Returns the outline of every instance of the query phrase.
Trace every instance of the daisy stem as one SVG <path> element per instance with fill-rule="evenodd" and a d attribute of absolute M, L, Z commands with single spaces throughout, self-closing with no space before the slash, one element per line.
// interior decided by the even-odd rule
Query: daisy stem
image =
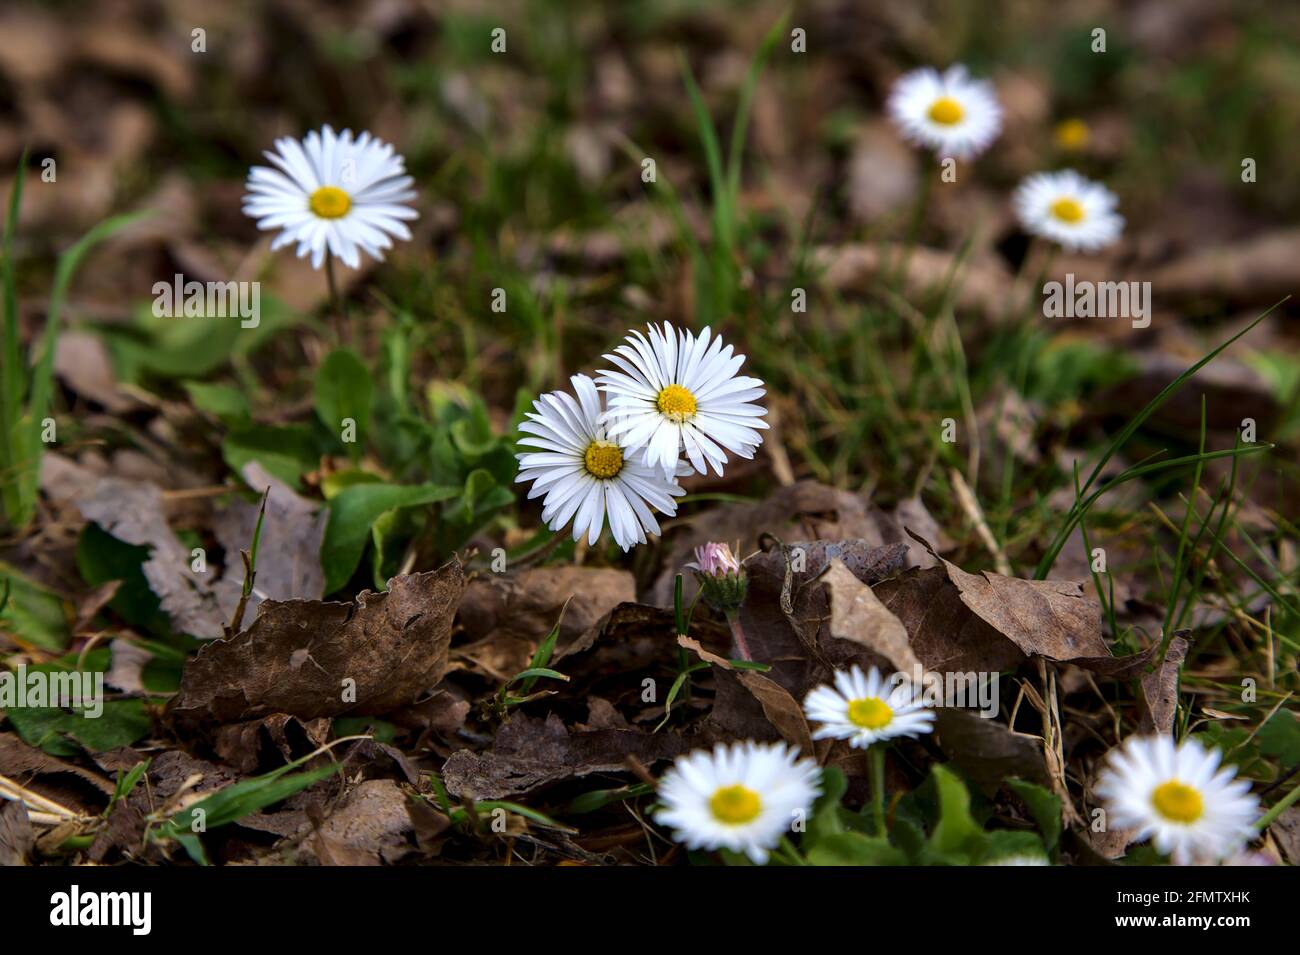
<path fill-rule="evenodd" d="M 897 265 L 897 273 L 896 280 L 902 287 L 906 287 L 908 269 L 913 251 L 918 244 L 930 204 L 932 187 L 933 171 L 927 167 L 921 178 L 917 198 L 915 203 L 906 241 Z"/>
<path fill-rule="evenodd" d="M 333 253 L 327 250 L 325 260 L 326 270 L 330 299 L 331 310 L 335 318 L 337 334 L 340 342 L 342 344 L 345 322 L 345 318 L 336 280 Z"/>
<path fill-rule="evenodd" d="M 885 796 L 885 757 L 884 746 L 877 744 L 869 747 L 867 753 L 874 822 L 875 822 L 876 834 L 882 837 L 886 835 Z"/>
<path fill-rule="evenodd" d="M 808 863 L 791 842 L 787 836 L 782 836 L 778 847 L 783 851 L 781 857 L 792 865 L 799 866 L 806 866 Z"/>
<path fill-rule="evenodd" d="M 1255 824 L 1255 828 L 1262 832 L 1266 829 L 1288 808 L 1300 799 L 1300 784 L 1296 785 L 1291 791 L 1265 813 Z"/>
<path fill-rule="evenodd" d="M 934 170 L 926 166 L 921 179 L 917 199 L 913 209 L 913 214 L 909 229 L 907 243 L 909 251 L 918 244 L 930 204 L 934 174 Z"/>
<path fill-rule="evenodd" d="M 675 627 L 678 638 L 688 636 L 689 626 L 683 604 L 683 574 L 677 574 L 675 578 L 674 591 L 674 611 Z M 688 675 L 690 664 L 689 655 L 686 649 L 678 644 L 679 673 L 684 674 L 683 693 L 684 701 L 689 701 L 690 695 L 690 680 Z"/>
<path fill-rule="evenodd" d="M 743 629 L 737 612 L 732 612 L 726 614 L 739 658 L 751 662 L 753 658 L 747 644 Z"/>

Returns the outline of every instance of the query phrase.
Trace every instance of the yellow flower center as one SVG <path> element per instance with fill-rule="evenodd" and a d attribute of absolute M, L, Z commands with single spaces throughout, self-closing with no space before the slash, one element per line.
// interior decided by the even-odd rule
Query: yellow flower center
<path fill-rule="evenodd" d="M 850 701 L 848 709 L 849 720 L 856 725 L 865 729 L 876 730 L 886 726 L 893 720 L 893 710 L 881 699 L 874 697 L 857 699 Z"/>
<path fill-rule="evenodd" d="M 1157 787 L 1152 796 L 1152 803 L 1159 814 L 1170 821 L 1186 824 L 1193 823 L 1203 815 L 1203 799 L 1196 789 L 1176 780 L 1170 780 Z"/>
<path fill-rule="evenodd" d="M 929 109 L 928 113 L 930 120 L 943 125 L 954 125 L 962 120 L 964 116 L 964 110 L 960 103 L 950 97 L 941 97 L 934 102 Z"/>
<path fill-rule="evenodd" d="M 740 784 L 719 788 L 710 800 L 710 810 L 719 821 L 729 824 L 736 825 L 749 823 L 761 813 L 761 800 L 756 792 Z"/>
<path fill-rule="evenodd" d="M 693 394 L 683 386 L 676 384 L 669 384 L 659 392 L 656 403 L 658 410 L 673 421 L 680 422 L 694 415 L 697 410 L 697 401 Z"/>
<path fill-rule="evenodd" d="M 1051 207 L 1051 212 L 1053 216 L 1062 221 L 1069 223 L 1076 223 L 1082 221 L 1085 217 L 1085 213 L 1081 204 L 1073 198 L 1066 197 L 1056 200 Z"/>
<path fill-rule="evenodd" d="M 1088 126 L 1083 120 L 1076 118 L 1069 118 L 1059 123 L 1055 129 L 1054 136 L 1057 146 L 1066 150 L 1079 150 L 1087 146 L 1090 138 L 1090 130 Z"/>
<path fill-rule="evenodd" d="M 610 442 L 597 440 L 590 443 L 584 455 L 584 465 L 588 473 L 599 479 L 609 479 L 614 477 L 623 469 L 624 459 L 621 449 L 616 445 Z"/>
<path fill-rule="evenodd" d="M 309 198 L 309 205 L 312 212 L 319 217 L 329 219 L 340 218 L 348 213 L 352 204 L 350 197 L 344 190 L 331 186 L 324 186 L 314 191 Z"/>

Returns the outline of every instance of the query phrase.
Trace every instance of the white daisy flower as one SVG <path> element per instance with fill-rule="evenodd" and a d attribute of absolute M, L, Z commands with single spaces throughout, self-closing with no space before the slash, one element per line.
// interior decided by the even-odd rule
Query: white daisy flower
<path fill-rule="evenodd" d="M 1136 829 L 1134 842 L 1152 838 L 1156 849 L 1178 865 L 1208 863 L 1231 855 L 1256 835 L 1253 825 L 1259 814 L 1259 801 L 1250 791 L 1250 781 L 1235 779 L 1235 768 L 1220 768 L 1221 755 L 1217 749 L 1207 749 L 1190 737 L 1177 746 L 1169 736 L 1130 737 L 1123 746 L 1113 749 L 1095 791 L 1107 804 L 1109 827 Z"/>
<path fill-rule="evenodd" d="M 964 160 L 978 155 L 996 138 L 1001 129 L 1002 111 L 990 81 L 970 79 L 964 66 L 954 65 L 943 73 L 928 67 L 909 72 L 896 81 L 887 102 L 887 110 L 907 141 L 933 149 L 940 156 Z"/>
<path fill-rule="evenodd" d="M 769 428 L 761 419 L 767 410 L 753 401 L 765 393 L 761 379 L 736 375 L 745 359 L 707 328 L 698 336 L 665 323 L 662 329 L 651 325 L 648 338 L 639 331 L 630 332 L 626 343 L 604 357 L 622 370 L 601 372 L 596 380 L 608 397 L 609 435 L 617 436 L 631 448 L 644 448 L 648 464 L 671 472 L 683 449 L 695 472 L 706 473 L 708 464 L 721 476 L 728 452 L 748 459 L 763 440 L 757 429 Z"/>
<path fill-rule="evenodd" d="M 528 495 L 530 499 L 545 495 L 542 517 L 550 529 L 559 530 L 572 520 L 574 541 L 587 534 L 590 545 L 598 541 L 606 515 L 614 539 L 624 551 L 659 532 L 654 510 L 672 517 L 677 512 L 674 498 L 685 493 L 673 477 L 644 463 L 643 456 L 609 437 L 602 421 L 602 399 L 590 377 L 579 374 L 570 378 L 578 400 L 563 391 L 542 395 L 519 429 L 531 436 L 521 438 L 518 444 L 542 449 L 517 455 L 521 466 L 516 482 L 535 482 Z"/>
<path fill-rule="evenodd" d="M 403 158 L 388 144 L 363 131 L 355 140 L 350 129 L 337 134 L 327 124 L 320 132 L 312 131 L 300 142 L 288 136 L 275 141 L 276 150 L 263 153 L 275 167 L 255 166 L 250 170 L 243 209 L 263 230 L 282 229 L 272 244 L 273 250 L 296 242 L 299 259 L 311 252 L 313 269 L 320 269 L 328 251 L 352 269 L 360 266 L 359 249 L 382 262 L 384 250 L 392 247 L 392 237 L 408 241 L 412 235 L 402 220 L 414 220 L 419 214 L 407 205 L 417 194 L 410 188 L 414 180 L 405 173 Z"/>
<path fill-rule="evenodd" d="M 813 735 L 814 740 L 826 738 L 848 740 L 854 748 L 866 748 L 874 743 L 899 737 L 914 737 L 931 731 L 935 717 L 933 712 L 919 703 L 910 681 L 884 678 L 873 666 L 866 674 L 856 664 L 849 669 L 836 671 L 833 685 L 822 685 L 812 690 L 805 699 L 804 708 L 809 720 L 823 724 Z"/>
<path fill-rule="evenodd" d="M 811 759 L 798 757 L 798 752 L 784 743 L 764 744 L 748 741 L 727 746 L 718 743 L 712 751 L 697 750 L 678 758 L 659 783 L 658 794 L 662 808 L 656 812 L 656 822 L 674 829 L 674 838 L 691 849 L 725 849 L 746 854 L 756 865 L 766 863 L 769 852 L 799 819 L 805 819 L 821 789 L 819 768 Z"/>
<path fill-rule="evenodd" d="M 1122 232 L 1125 220 L 1116 210 L 1119 199 L 1103 185 L 1090 181 L 1073 170 L 1032 174 L 1019 185 L 1012 200 L 1018 219 L 1028 232 L 1055 241 L 1068 250 L 1094 251 L 1115 242 Z"/>

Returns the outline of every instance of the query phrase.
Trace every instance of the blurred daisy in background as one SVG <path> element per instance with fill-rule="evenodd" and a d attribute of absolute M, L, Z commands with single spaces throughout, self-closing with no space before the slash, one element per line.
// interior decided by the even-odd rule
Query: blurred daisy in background
<path fill-rule="evenodd" d="M 518 444 L 541 449 L 518 454 L 520 469 L 516 482 L 533 482 L 528 499 L 545 495 L 542 517 L 551 530 L 559 530 L 572 520 L 574 541 L 586 534 L 591 545 L 596 544 L 606 519 L 616 543 L 625 551 L 659 533 L 655 511 L 671 516 L 676 514 L 676 497 L 685 493 L 673 477 L 645 464 L 640 454 L 609 438 L 602 422 L 602 401 L 591 377 L 579 374 L 570 379 L 577 398 L 561 391 L 541 395 L 519 430 L 527 434 Z"/>
<path fill-rule="evenodd" d="M 601 372 L 596 379 L 608 400 L 608 432 L 632 448 L 645 448 L 647 464 L 671 472 L 683 451 L 695 472 L 706 473 L 709 465 L 721 476 L 729 453 L 748 459 L 763 439 L 758 430 L 767 428 L 765 407 L 752 403 L 765 393 L 762 380 L 736 374 L 745 360 L 706 327 L 699 336 L 665 323 L 662 329 L 651 324 L 648 338 L 639 331 L 630 332 L 626 343 L 604 357 L 620 370 Z"/>
<path fill-rule="evenodd" d="M 712 751 L 700 749 L 678 758 L 659 783 L 658 795 L 662 808 L 655 814 L 656 822 L 674 829 L 674 838 L 691 849 L 726 849 L 747 855 L 755 864 L 762 864 L 797 819 L 806 819 L 820 790 L 820 770 L 812 759 L 798 757 L 798 752 L 784 743 L 764 744 L 748 741 L 727 746 L 718 743 Z"/>
<path fill-rule="evenodd" d="M 1094 251 L 1116 241 L 1123 231 L 1124 218 L 1116 212 L 1118 198 L 1104 186 L 1091 181 L 1071 169 L 1057 172 L 1032 174 L 1019 185 L 1012 200 L 1015 211 L 1022 225 L 1028 232 L 1056 242 L 1068 250 Z"/>
<path fill-rule="evenodd" d="M 1191 737 L 1176 745 L 1169 736 L 1150 737 L 1130 737 L 1123 746 L 1113 749 L 1095 790 L 1107 805 L 1109 827 L 1135 829 L 1134 842 L 1152 838 L 1156 849 L 1178 865 L 1210 863 L 1232 855 L 1257 834 L 1252 823 L 1259 817 L 1259 801 L 1250 791 L 1250 781 L 1235 779 L 1235 768 L 1220 768 L 1220 751 L 1206 748 Z"/>
<path fill-rule="evenodd" d="M 273 167 L 254 166 L 248 174 L 243 210 L 263 230 L 281 229 L 272 246 L 273 250 L 295 243 L 298 258 L 311 254 L 312 267 L 319 270 L 328 253 L 352 268 L 360 267 L 360 250 L 379 261 L 395 239 L 410 240 L 411 234 L 404 222 L 419 216 L 408 204 L 416 197 L 411 176 L 405 174 L 404 161 L 391 145 L 364 132 L 355 138 L 349 129 L 337 135 L 328 124 L 322 130 L 310 132 L 301 142 L 288 136 L 275 141 L 275 150 L 264 152 Z"/>
<path fill-rule="evenodd" d="M 874 667 L 865 673 L 856 664 L 849 669 L 836 671 L 833 685 L 821 685 L 811 691 L 805 699 L 804 708 L 809 720 L 823 725 L 813 733 L 813 739 L 847 739 L 854 748 L 866 748 L 877 742 L 900 737 L 915 737 L 931 731 L 935 717 L 933 712 L 916 701 L 915 691 L 909 681 L 898 682 L 885 679 Z"/>
<path fill-rule="evenodd" d="M 896 81 L 887 101 L 887 111 L 908 142 L 933 149 L 940 158 L 950 157 L 962 160 L 972 158 L 985 150 L 1001 131 L 1002 111 L 990 81 L 971 79 L 964 66 L 954 65 L 943 73 L 928 67 L 909 72 Z"/>
<path fill-rule="evenodd" d="M 1087 148 L 1091 140 L 1091 131 L 1086 122 L 1076 117 L 1072 117 L 1063 120 L 1056 125 L 1053 131 L 1053 141 L 1056 147 L 1064 151 L 1081 151 Z"/>

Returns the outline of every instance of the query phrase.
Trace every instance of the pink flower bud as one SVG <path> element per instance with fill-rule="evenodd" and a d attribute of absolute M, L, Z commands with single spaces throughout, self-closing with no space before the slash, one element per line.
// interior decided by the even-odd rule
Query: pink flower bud
<path fill-rule="evenodd" d="M 695 548 L 695 561 L 684 565 L 689 569 L 696 570 L 699 574 L 714 577 L 723 577 L 731 575 L 738 575 L 741 571 L 741 564 L 726 543 L 710 542 Z"/>

